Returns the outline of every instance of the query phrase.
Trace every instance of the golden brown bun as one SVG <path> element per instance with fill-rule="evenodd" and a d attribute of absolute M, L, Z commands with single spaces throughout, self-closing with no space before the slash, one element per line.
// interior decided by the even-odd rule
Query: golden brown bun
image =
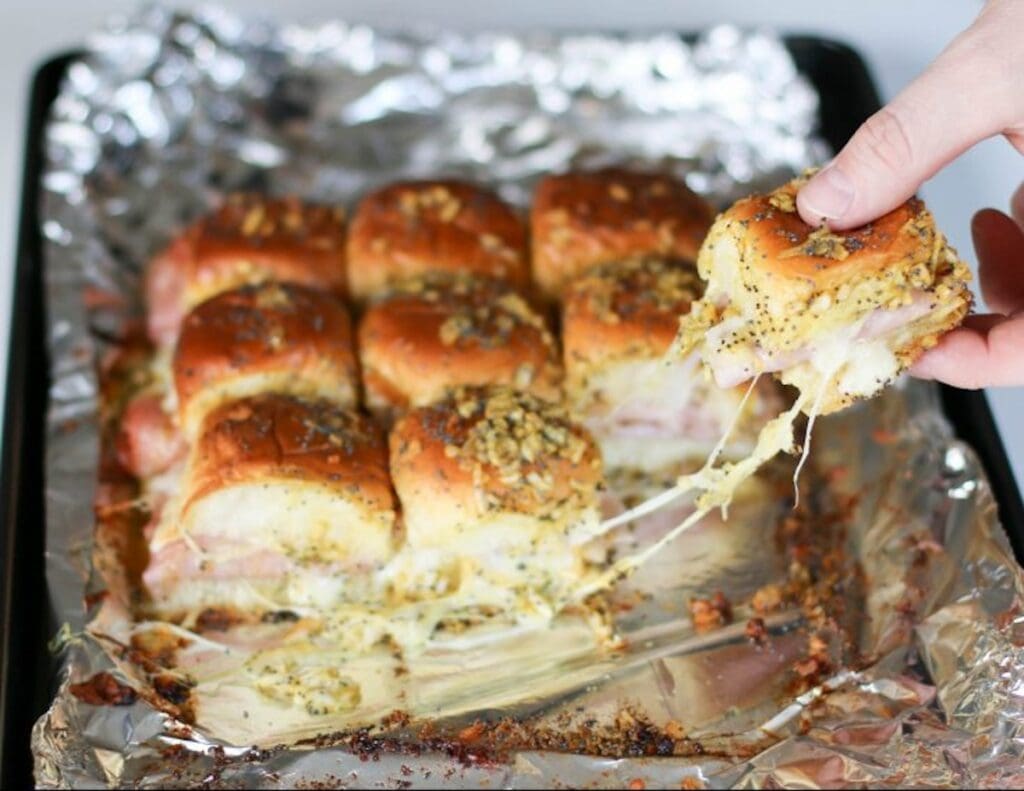
<path fill-rule="evenodd" d="M 326 402 L 305 402 L 289 396 L 268 395 L 244 399 L 221 406 L 206 417 L 191 457 L 183 509 L 212 492 L 234 484 L 287 479 L 298 485 L 309 483 L 337 492 L 349 500 L 357 500 L 366 511 L 393 511 L 394 499 L 388 475 L 387 449 L 380 431 L 368 418 Z"/>
<path fill-rule="evenodd" d="M 274 199 L 250 194 L 237 194 L 229 197 L 218 210 L 194 223 L 153 260 L 146 274 L 145 286 L 150 337 L 159 345 L 169 345 L 175 340 L 181 320 L 191 308 L 213 295 L 240 285 L 269 281 L 291 282 L 330 292 L 340 297 L 346 294 L 345 267 L 345 226 L 343 209 L 305 204 L 295 198 Z"/>
<path fill-rule="evenodd" d="M 348 243 L 348 275 L 351 294 L 361 300 L 379 294 L 395 283 L 424 274 L 462 272 L 496 277 L 520 286 L 528 282 L 527 233 L 525 224 L 516 211 L 491 192 L 471 184 L 455 181 L 424 181 L 393 184 L 364 196 L 353 217 Z"/>
<path fill-rule="evenodd" d="M 816 291 L 825 292 L 833 290 L 855 278 L 866 277 L 884 271 L 909 276 L 909 270 L 927 260 L 931 255 L 936 233 L 934 221 L 921 200 L 914 197 L 866 226 L 837 233 L 812 227 L 802 220 L 796 210 L 796 194 L 807 178 L 799 178 L 791 181 L 769 194 L 752 196 L 738 201 L 716 220 L 716 228 L 727 225 L 743 227 L 746 231 L 744 239 L 749 248 L 745 256 L 759 282 L 782 284 L 791 281 L 811 284 Z M 714 241 L 709 239 L 709 250 Z"/>
<path fill-rule="evenodd" d="M 693 263 L 656 258 L 638 258 L 597 267 L 569 285 L 564 296 L 562 315 L 563 346 L 568 388 L 576 387 L 591 368 L 626 357 L 652 358 L 666 353 L 679 332 L 680 319 L 687 315 L 693 302 L 700 298 L 704 288 Z"/>
<path fill-rule="evenodd" d="M 657 255 L 694 261 L 714 215 L 710 206 L 683 183 L 667 175 L 647 174 L 616 169 L 606 169 L 592 172 L 579 172 L 547 177 L 537 186 L 531 213 L 531 225 L 534 278 L 545 294 L 552 298 L 560 296 L 565 284 L 593 266 L 640 255 Z"/>
<path fill-rule="evenodd" d="M 330 400 L 342 407 L 355 407 L 357 399 L 358 371 L 353 350 L 351 324 L 347 310 L 334 295 L 291 284 L 266 283 L 221 293 L 198 306 L 187 316 L 181 328 L 172 365 L 181 421 L 190 435 L 206 412 L 226 401 L 255 394 L 272 392 Z"/>
<path fill-rule="evenodd" d="M 510 388 L 462 388 L 440 403 L 413 410 L 397 422 L 390 435 L 392 478 L 406 514 L 410 542 L 417 543 L 417 533 L 448 529 L 452 525 L 505 513 L 521 514 L 549 521 L 552 529 L 560 529 L 571 516 L 592 505 L 602 474 L 600 455 L 588 432 L 570 421 L 564 408 Z"/>
<path fill-rule="evenodd" d="M 505 384 L 549 400 L 560 398 L 561 370 L 557 345 L 542 316 L 508 284 L 498 280 L 464 277 L 441 281 L 420 279 L 408 283 L 372 304 L 361 319 L 358 336 L 368 407 L 381 413 L 436 401 L 452 388 L 463 385 Z"/>

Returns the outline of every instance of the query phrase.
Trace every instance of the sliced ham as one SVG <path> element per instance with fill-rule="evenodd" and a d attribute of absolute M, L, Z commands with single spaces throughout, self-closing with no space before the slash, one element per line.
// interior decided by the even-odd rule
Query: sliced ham
<path fill-rule="evenodd" d="M 140 479 L 150 478 L 168 470 L 184 456 L 187 448 L 180 432 L 162 406 L 161 397 L 152 393 L 143 393 L 131 399 L 122 416 L 117 443 L 118 459 L 124 468 Z"/>
<path fill-rule="evenodd" d="M 735 387 L 752 378 L 757 372 L 772 373 L 794 367 L 810 360 L 816 348 L 812 344 L 787 352 L 775 352 L 770 354 L 761 347 L 753 344 L 731 349 L 728 353 L 711 355 L 708 360 L 716 383 L 723 388 Z M 855 336 L 855 341 L 869 341 L 881 338 L 926 316 L 932 308 L 933 295 L 925 292 L 917 292 L 909 305 L 893 309 L 877 308 L 864 319 L 861 327 Z M 742 319 L 725 321 L 710 330 L 707 335 L 706 348 L 713 348 L 743 325 Z"/>

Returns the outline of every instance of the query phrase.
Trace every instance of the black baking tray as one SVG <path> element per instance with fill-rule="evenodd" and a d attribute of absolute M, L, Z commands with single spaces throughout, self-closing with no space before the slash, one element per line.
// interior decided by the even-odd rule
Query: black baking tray
<path fill-rule="evenodd" d="M 77 53 L 65 53 L 46 62 L 36 72 L 32 84 L 26 138 L 21 210 L 14 287 L 0 482 L 3 521 L 0 525 L 0 749 L 0 788 L 31 787 L 30 727 L 49 703 L 54 669 L 46 644 L 58 624 L 51 623 L 44 578 L 44 491 L 43 468 L 44 417 L 49 383 L 44 324 L 42 240 L 38 214 L 44 124 L 64 75 Z M 858 52 L 842 44 L 812 36 L 795 36 L 785 39 L 801 71 L 811 80 L 821 97 L 820 130 L 823 137 L 837 150 L 881 103 L 871 77 Z M 1024 559 L 1024 507 L 984 393 L 942 387 L 943 407 L 957 435 L 975 448 L 987 472 L 1004 524 L 1018 559 Z"/>

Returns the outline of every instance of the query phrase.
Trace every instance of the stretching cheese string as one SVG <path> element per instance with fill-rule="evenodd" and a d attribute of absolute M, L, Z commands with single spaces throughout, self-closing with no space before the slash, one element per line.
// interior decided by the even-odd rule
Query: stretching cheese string
<path fill-rule="evenodd" d="M 594 534 L 595 538 L 605 534 L 617 527 L 659 510 L 693 488 L 683 482 L 688 478 L 681 478 L 676 484 L 660 494 L 650 498 L 626 511 L 602 522 Z M 711 467 L 724 449 L 729 438 L 734 431 L 745 409 L 747 403 L 760 377 L 759 373 L 751 382 L 723 435 L 712 450 L 702 469 L 705 470 Z"/>
<path fill-rule="evenodd" d="M 750 456 L 735 464 L 728 463 L 720 467 L 714 467 L 711 458 L 700 471 L 691 475 L 683 476 L 674 488 L 680 491 L 703 490 L 696 502 L 698 508 L 683 521 L 647 548 L 619 559 L 609 568 L 582 583 L 574 592 L 574 597 L 578 600 L 611 586 L 637 568 L 716 508 L 726 508 L 737 488 L 757 471 L 763 462 L 773 457 L 779 452 L 792 450 L 792 426 L 802 410 L 811 400 L 805 395 L 801 395 L 792 407 L 768 423 L 760 432 L 756 447 Z"/>

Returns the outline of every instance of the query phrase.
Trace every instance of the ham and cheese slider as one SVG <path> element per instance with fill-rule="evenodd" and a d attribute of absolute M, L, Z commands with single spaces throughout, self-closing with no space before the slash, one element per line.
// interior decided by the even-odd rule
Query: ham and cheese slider
<path fill-rule="evenodd" d="M 735 386 L 759 373 L 772 373 L 814 399 L 816 413 L 826 414 L 879 391 L 947 331 L 958 325 L 970 309 L 969 271 L 935 226 L 934 217 L 916 197 L 866 226 L 839 233 L 806 225 L 796 212 L 795 197 L 806 176 L 788 183 L 771 193 L 740 200 L 718 218 L 701 250 L 697 266 L 708 287 L 704 298 L 679 347 L 697 346 L 721 387 Z"/>
<path fill-rule="evenodd" d="M 566 173 L 545 178 L 537 185 L 531 212 L 533 277 L 547 297 L 558 298 L 567 284 L 594 266 L 642 255 L 654 255 L 693 261 L 715 215 L 711 207 L 682 182 L 667 175 L 650 174 L 617 169 Z"/>
<path fill-rule="evenodd" d="M 220 208 L 191 225 L 152 261 L 146 273 L 144 285 L 149 335 L 158 348 L 173 345 L 184 316 L 194 307 L 217 293 L 242 285 L 272 281 L 296 283 L 344 297 L 346 292 L 344 211 L 339 208 L 306 204 L 293 197 L 278 199 L 249 194 L 236 194 L 228 197 Z"/>
<path fill-rule="evenodd" d="M 388 474 L 387 449 L 383 435 L 369 419 L 325 401 L 308 402 L 281 395 L 265 395 L 224 404 L 206 416 L 190 455 L 177 495 L 167 505 L 150 541 L 150 562 L 142 577 L 155 615 L 178 618 L 208 607 L 233 608 L 242 611 L 332 606 L 344 601 L 360 601 L 373 590 L 372 576 L 392 557 L 396 548 L 396 505 Z"/>
<path fill-rule="evenodd" d="M 524 221 L 515 210 L 490 191 L 468 183 L 443 181 L 397 182 L 363 197 L 352 219 L 347 249 L 349 287 L 354 298 L 362 300 L 384 292 L 394 284 L 426 274 L 449 273 L 466 273 L 503 279 L 521 288 L 528 283 L 527 230 Z"/>
<path fill-rule="evenodd" d="M 177 398 L 179 421 L 187 437 L 194 435 L 204 415 L 220 404 L 248 396 L 271 393 L 331 401 L 343 408 L 354 408 L 358 401 L 358 372 L 348 311 L 334 295 L 294 284 L 266 283 L 223 292 L 198 306 L 184 319 L 172 361 L 173 390 Z"/>
<path fill-rule="evenodd" d="M 355 407 L 358 400 L 358 374 L 349 315 L 343 304 L 332 294 L 293 284 L 271 282 L 224 291 L 199 305 L 184 319 L 171 360 L 166 391 L 154 386 L 131 398 L 122 415 L 117 443 L 122 465 L 139 479 L 147 479 L 166 471 L 182 460 L 205 414 L 224 402 L 260 393 L 274 393 L 329 400 L 342 407 Z"/>
<path fill-rule="evenodd" d="M 562 319 L 567 398 L 574 417 L 588 427 L 600 444 L 606 468 L 668 474 L 670 480 L 688 464 L 699 468 L 735 418 L 736 424 L 724 452 L 727 457 L 747 451 L 756 435 L 758 419 L 779 403 L 769 382 L 750 395 L 741 410 L 745 388 L 719 388 L 702 373 L 696 353 L 684 358 L 666 356 L 692 306 L 703 292 L 703 286 L 692 263 L 658 258 L 637 258 L 600 266 L 571 284 L 564 295 Z"/>
<path fill-rule="evenodd" d="M 395 569 L 394 584 L 398 595 L 427 597 L 446 596 L 462 599 L 468 609 L 491 607 L 520 618 L 546 614 L 582 573 L 581 545 L 593 535 L 600 521 L 598 491 L 602 476 L 600 453 L 587 431 L 570 420 L 564 408 L 509 387 L 461 388 L 439 403 L 413 410 L 399 420 L 390 434 L 391 474 L 404 514 L 408 561 Z"/>
<path fill-rule="evenodd" d="M 507 283 L 490 278 L 454 277 L 420 279 L 406 282 L 370 304 L 362 318 L 357 336 L 368 408 L 384 417 L 408 408 L 425 405 L 444 397 L 448 390 L 464 385 L 508 385 L 550 401 L 559 399 L 562 373 L 557 344 L 543 316 Z"/>

